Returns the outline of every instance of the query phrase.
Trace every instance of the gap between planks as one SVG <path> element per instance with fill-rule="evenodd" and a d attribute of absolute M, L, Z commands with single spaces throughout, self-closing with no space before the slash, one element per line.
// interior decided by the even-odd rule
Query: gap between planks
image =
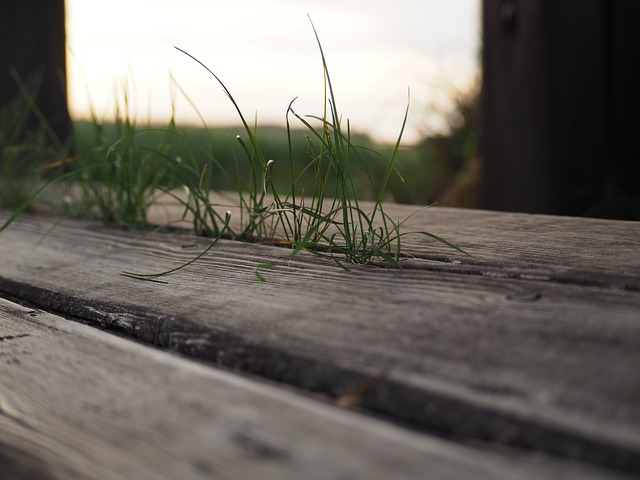
<path fill-rule="evenodd" d="M 638 399 L 639 334 L 638 327 L 639 297 L 633 291 L 548 282 L 532 273 L 516 280 L 506 275 L 470 276 L 456 272 L 392 271 L 357 268 L 349 275 L 306 255 L 270 274 L 267 286 L 257 283 L 251 271 L 257 262 L 277 259 L 282 252 L 271 247 L 223 242 L 218 252 L 170 279 L 164 287 L 119 277 L 120 270 L 130 267 L 132 258 L 151 271 L 193 255 L 207 240 L 195 239 L 191 250 L 182 248 L 186 237 L 109 230 L 84 222 L 66 221 L 35 251 L 23 235 L 46 231 L 48 219 L 26 219 L 15 226 L 23 233 L 5 235 L 1 288 L 23 298 L 35 299 L 45 306 L 122 330 L 150 342 L 159 342 L 170 349 L 296 385 L 341 396 L 384 371 L 389 373 L 363 400 L 365 407 L 440 433 L 471 436 L 543 450 L 627 469 L 636 469 L 639 460 Z M 560 260 L 544 242 L 534 249 L 547 255 L 498 265 L 493 259 L 485 264 L 503 271 L 531 272 L 531 259 L 540 258 L 544 268 Z M 610 244 L 624 245 L 630 233 L 625 222 L 614 222 L 608 232 Z M 525 231 L 550 224 L 547 217 L 523 216 Z M 557 265 L 568 278 L 576 273 L 575 256 Z M 514 216 L 479 212 L 477 218 L 502 222 Z M 633 282 L 638 279 L 621 267 L 618 278 L 609 266 L 615 281 Z M 576 253 L 589 270 L 588 247 Z M 484 226 L 486 234 L 496 226 L 490 222 Z M 599 222 L 587 222 L 583 234 Z M 476 235 L 487 243 L 495 237 Z M 569 229 L 580 223 L 568 218 Z M 502 251 L 499 241 L 492 248 Z M 520 248 L 528 248 L 519 237 Z"/>

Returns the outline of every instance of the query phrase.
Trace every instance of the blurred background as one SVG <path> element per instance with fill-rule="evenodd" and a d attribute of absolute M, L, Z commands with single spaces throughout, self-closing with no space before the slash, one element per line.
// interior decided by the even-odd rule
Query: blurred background
<path fill-rule="evenodd" d="M 229 150 L 238 129 L 238 116 L 219 85 L 201 66 L 172 47 L 177 46 L 197 57 L 222 79 L 247 117 L 258 121 L 272 158 L 286 157 L 285 114 L 291 100 L 300 115 L 322 115 L 325 94 L 322 62 L 308 16 L 313 20 L 325 52 L 339 110 L 361 144 L 387 154 L 397 139 L 410 93 L 409 114 L 397 165 L 400 175 L 391 178 L 388 200 L 412 204 L 430 204 L 540 213 L 640 220 L 640 163 L 633 139 L 637 130 L 640 2 L 632 0 L 598 0 L 541 2 L 537 0 L 405 0 L 392 4 L 385 1 L 238 0 L 233 2 L 194 0 L 115 0 L 111 2 L 5 0 L 0 7 L 0 36 L 7 48 L 0 51 L 0 142 L 4 148 L 0 169 L 21 138 L 46 124 L 44 139 L 80 153 L 92 146 L 87 134 L 99 124 L 105 133 L 122 118 L 137 125 L 165 125 L 172 120 L 197 137 L 205 126 L 215 132 L 215 154 L 223 162 L 235 154 Z M 372 171 L 385 171 L 372 159 Z M 34 116 L 29 95 L 40 113 Z"/>
<path fill-rule="evenodd" d="M 323 83 L 322 62 L 307 14 L 314 22 L 323 45 L 342 111 L 357 132 L 369 134 L 375 142 L 394 143 L 397 137 L 407 101 L 407 88 L 411 89 L 411 110 L 404 138 L 408 145 L 418 143 L 429 130 L 446 130 L 445 112 L 452 108 L 451 95 L 468 89 L 477 77 L 480 34 L 480 0 L 452 0 L 444 3 L 433 0 L 406 0 L 393 4 L 380 0 L 325 1 L 301 0 L 238 0 L 231 2 L 188 0 L 179 2 L 163 0 L 116 0 L 103 4 L 81 0 L 66 0 L 69 106 L 73 119 L 89 118 L 91 103 L 100 116 L 112 115 L 117 84 L 126 84 L 139 117 L 163 123 L 171 117 L 172 97 L 171 75 L 189 95 L 211 126 L 237 124 L 237 116 L 218 86 L 206 71 L 172 47 L 177 46 L 194 55 L 220 76 L 249 116 L 257 112 L 260 123 L 284 126 L 284 115 L 289 102 L 297 96 L 296 107 L 301 113 L 319 114 L 323 103 Z M 200 119 L 183 99 L 177 98 L 176 114 L 177 121 L 199 125 Z"/>

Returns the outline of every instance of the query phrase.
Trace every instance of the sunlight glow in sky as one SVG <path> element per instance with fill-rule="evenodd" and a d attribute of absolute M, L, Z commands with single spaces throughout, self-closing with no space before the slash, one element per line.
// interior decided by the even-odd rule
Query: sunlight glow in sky
<path fill-rule="evenodd" d="M 106 2 L 87 0 L 66 0 L 70 110 L 74 118 L 88 118 L 91 104 L 100 118 L 114 114 L 116 98 L 126 89 L 131 107 L 139 122 L 167 122 L 174 102 L 178 124 L 198 123 L 197 114 L 172 83 L 171 75 L 201 111 L 209 126 L 238 124 L 237 117 L 219 85 L 201 66 L 172 47 L 178 46 L 200 59 L 223 80 L 248 118 L 253 119 L 257 112 L 259 124 L 283 124 L 287 106 L 297 96 L 294 108 L 300 114 L 321 115 L 323 106 L 323 79 L 321 59 L 307 14 L 313 19 L 323 45 L 339 108 L 354 130 L 368 133 L 378 141 L 393 142 L 399 131 L 407 101 L 407 89 L 412 90 L 409 127 L 405 134 L 406 143 L 415 141 L 429 129 L 439 128 L 428 111 L 434 103 L 442 110 L 452 88 L 465 88 L 477 72 L 480 0 L 400 0 L 396 2 L 385 0 L 237 0 L 224 2 L 209 0 L 113 0 Z"/>

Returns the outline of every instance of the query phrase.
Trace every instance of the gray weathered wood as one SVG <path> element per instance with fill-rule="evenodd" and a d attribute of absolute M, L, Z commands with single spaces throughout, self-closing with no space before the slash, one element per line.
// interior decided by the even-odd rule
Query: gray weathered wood
<path fill-rule="evenodd" d="M 0 245 L 0 290 L 41 305 L 127 332 L 148 342 L 211 361 L 338 397 L 354 390 L 370 377 L 382 376 L 380 383 L 362 398 L 362 406 L 442 433 L 475 437 L 567 455 L 632 471 L 640 467 L 640 298 L 638 286 L 638 223 L 431 209 L 409 219 L 417 227 L 445 236 L 475 254 L 473 260 L 453 253 L 426 239 L 408 244 L 413 257 L 402 271 L 356 266 L 347 274 L 330 262 L 303 253 L 288 264 L 264 271 L 269 281 L 261 284 L 253 274 L 258 262 L 282 260 L 284 252 L 279 248 L 225 241 L 190 268 L 152 282 L 121 276 L 121 270 L 159 271 L 187 261 L 206 246 L 206 240 L 185 235 L 113 230 L 91 223 L 66 220 L 49 232 L 53 219 L 24 217 L 2 234 Z"/>
<path fill-rule="evenodd" d="M 639 290 L 640 283 L 640 223 L 573 217 L 519 214 L 515 215 L 492 211 L 426 207 L 395 204 L 384 204 L 384 211 L 391 219 L 402 222 L 402 232 L 431 232 L 451 241 L 470 252 L 475 258 L 460 256 L 452 249 L 418 234 L 403 237 L 403 249 L 408 257 L 419 260 L 419 269 L 445 269 L 449 271 L 463 271 L 469 274 L 509 276 L 516 278 L 521 275 L 553 282 L 600 286 L 606 288 Z M 180 221 L 184 210 L 164 194 L 150 210 L 149 221 L 155 225 L 170 225 L 187 229 L 193 228 L 189 221 Z M 235 222 L 239 217 L 239 209 L 227 206 L 239 203 L 236 195 L 228 193 L 222 194 L 215 193 L 211 201 L 232 211 L 232 224 L 239 229 Z M 370 202 L 360 202 L 364 211 L 371 212 L 375 206 Z M 405 262 L 406 267 L 411 267 L 413 262 Z M 182 192 L 174 192 L 180 197 Z"/>
<path fill-rule="evenodd" d="M 298 394 L 210 368 L 151 349 L 62 318 L 0 299 L 0 472 L 3 478 L 71 478 L 94 479 L 117 478 L 154 479 L 214 478 L 218 479 L 353 478 L 525 479 L 530 478 L 621 478 L 615 474 L 566 461 L 530 459 L 513 453 L 466 447 L 422 435 L 317 402 Z"/>
<path fill-rule="evenodd" d="M 622 221 L 544 215 L 510 214 L 495 211 L 442 208 L 422 208 L 390 204 L 384 209 L 392 218 L 403 219 L 411 215 L 402 227 L 406 231 L 428 231 L 440 235 L 465 249 L 476 258 L 470 259 L 457 255 L 451 249 L 419 236 L 409 236 L 404 240 L 405 250 L 412 256 L 438 262 L 442 268 L 452 271 L 463 271 L 473 274 L 529 278 L 545 282 L 602 287 L 606 290 L 640 290 L 640 222 Z"/>

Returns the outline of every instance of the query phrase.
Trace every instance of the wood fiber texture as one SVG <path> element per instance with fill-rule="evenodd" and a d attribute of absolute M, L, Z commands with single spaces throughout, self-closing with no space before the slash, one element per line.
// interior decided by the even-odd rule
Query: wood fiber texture
<path fill-rule="evenodd" d="M 208 240 L 186 235 L 109 229 L 94 223 L 65 220 L 51 230 L 55 219 L 22 217 L 0 237 L 0 290 L 8 294 L 183 354 L 337 398 L 357 392 L 374 378 L 375 386 L 356 398 L 361 407 L 446 436 L 481 439 L 574 458 L 627 471 L 640 470 L 640 270 L 639 223 L 432 208 L 415 212 L 409 207 L 391 206 L 392 214 L 407 219 L 406 230 L 427 230 L 450 240 L 474 255 L 469 258 L 419 235 L 405 241 L 406 258 L 400 271 L 377 266 L 352 266 L 349 273 L 332 263 L 303 252 L 287 263 L 285 249 L 223 240 L 201 260 L 175 274 L 149 281 L 123 276 L 121 271 L 158 272 L 190 260 L 207 246 Z M 268 282 L 256 280 L 256 265 L 273 261 L 277 266 L 262 271 Z"/>

